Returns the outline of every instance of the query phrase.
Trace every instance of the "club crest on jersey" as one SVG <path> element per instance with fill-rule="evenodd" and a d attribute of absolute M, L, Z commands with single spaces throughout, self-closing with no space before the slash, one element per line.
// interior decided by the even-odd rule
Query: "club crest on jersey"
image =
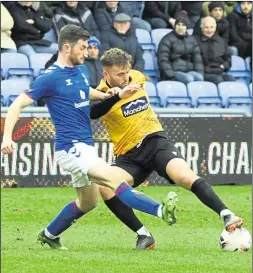
<path fill-rule="evenodd" d="M 131 101 L 121 106 L 121 109 L 124 117 L 128 117 L 139 113 L 148 109 L 149 105 L 149 104 L 146 97 L 145 96 L 140 98 L 139 98 L 133 101 Z"/>
<path fill-rule="evenodd" d="M 84 73 L 81 73 L 81 74 L 84 79 L 85 84 L 88 85 L 89 84 L 87 79 Z"/>
<path fill-rule="evenodd" d="M 82 99 L 85 99 L 86 97 L 85 92 L 82 90 L 80 90 L 80 95 Z"/>
<path fill-rule="evenodd" d="M 73 82 L 72 84 L 71 79 L 67 79 L 65 80 L 66 82 L 67 87 L 68 86 L 73 85 Z"/>

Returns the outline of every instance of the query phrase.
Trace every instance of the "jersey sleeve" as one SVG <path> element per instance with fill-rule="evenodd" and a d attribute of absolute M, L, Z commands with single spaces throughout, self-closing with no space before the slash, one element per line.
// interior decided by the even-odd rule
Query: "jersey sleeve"
<path fill-rule="evenodd" d="M 49 77 L 49 75 L 45 74 L 43 75 L 42 75 L 35 80 L 34 80 L 30 86 L 30 88 L 25 90 L 24 93 L 28 96 L 35 101 L 36 101 L 41 98 L 46 96 L 50 96 L 52 93 L 54 80 L 53 82 L 52 77 Z"/>

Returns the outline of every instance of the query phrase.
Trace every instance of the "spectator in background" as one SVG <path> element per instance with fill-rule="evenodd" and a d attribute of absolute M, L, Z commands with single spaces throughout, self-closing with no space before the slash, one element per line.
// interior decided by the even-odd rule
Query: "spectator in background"
<path fill-rule="evenodd" d="M 58 49 L 58 45 L 47 40 L 43 39 L 45 33 L 51 29 L 53 25 L 52 18 L 52 14 L 47 13 L 46 6 L 44 6 L 43 2 L 35 2 L 31 1 L 29 2 L 14 2 L 8 6 L 9 11 L 14 21 L 14 25 L 11 36 L 16 44 L 19 52 L 29 56 L 36 53 L 50 53 L 54 54 Z"/>
<path fill-rule="evenodd" d="M 240 2 L 236 7 L 234 11 L 228 16 L 228 20 L 230 25 L 230 45 L 235 46 L 238 50 L 238 55 L 243 58 L 245 58 L 249 56 L 252 57 L 252 2 L 248 1 L 243 1 L 245 2 Z"/>
<path fill-rule="evenodd" d="M 210 2 L 208 7 L 211 18 L 212 17 L 216 20 L 216 24 L 217 24 L 216 30 L 217 34 L 228 42 L 229 40 L 229 24 L 227 20 L 224 16 L 224 4 L 225 3 L 216 1 L 217 2 Z M 194 29 L 193 35 L 200 36 L 201 36 L 202 33 L 200 25 L 201 25 L 201 18 L 196 25 Z"/>
<path fill-rule="evenodd" d="M 120 3 L 124 10 L 124 13 L 127 13 L 132 18 L 132 22 L 131 22 L 134 29 L 138 29 L 137 28 L 146 30 L 150 32 L 151 32 L 151 24 L 146 21 L 142 19 L 143 9 L 144 11 L 145 2 L 141 1 L 138 2 L 134 1 L 129 2 L 121 1 Z"/>
<path fill-rule="evenodd" d="M 192 28 L 193 29 L 196 24 L 199 20 L 201 15 L 203 2 L 201 1 L 194 1 L 196 2 L 188 1 L 181 1 L 182 9 L 185 13 L 186 12 L 191 23 L 190 28 Z"/>
<path fill-rule="evenodd" d="M 201 25 L 202 35 L 195 37 L 199 45 L 201 51 L 204 67 L 204 77 L 205 81 L 209 81 L 218 84 L 224 81 L 234 81 L 234 78 L 226 73 L 230 69 L 231 65 L 231 56 L 229 55 L 227 42 L 216 33 L 216 20 L 212 17 L 209 16 L 202 19 Z"/>
<path fill-rule="evenodd" d="M 237 2 L 235 1 L 225 1 L 223 2 L 224 6 L 224 17 L 226 17 L 231 13 L 232 13 L 234 8 L 237 4 Z M 203 17 L 210 16 L 209 9 L 208 7 L 211 2 L 205 2 L 204 1 L 202 10 L 203 12 Z"/>
<path fill-rule="evenodd" d="M 100 31 L 109 30 L 113 27 L 113 25 L 114 19 L 117 14 L 124 13 L 124 10 L 120 3 L 117 1 L 113 2 L 111 1 L 108 1 L 104 2 L 99 2 L 96 9 L 95 10 L 94 16 L 98 27 Z"/>
<path fill-rule="evenodd" d="M 95 37 L 93 36 L 92 35 L 88 41 L 88 56 L 89 57 L 85 58 L 85 63 L 84 63 L 88 68 L 90 79 L 90 84 L 92 88 L 96 88 L 99 84 L 103 76 L 101 62 L 99 56 L 102 51 L 102 47 L 100 41 Z"/>
<path fill-rule="evenodd" d="M 11 31 L 14 25 L 14 22 L 12 17 L 4 5 L 1 2 L 1 53 L 7 52 L 12 53 L 17 52 L 16 45 L 12 39 L 11 36 Z"/>
<path fill-rule="evenodd" d="M 56 25 L 58 33 L 59 33 L 62 28 L 66 25 L 70 24 L 83 27 L 84 29 L 88 30 L 91 34 L 95 36 L 99 39 L 100 37 L 100 33 L 99 31 L 96 23 L 91 12 L 87 6 L 83 5 L 77 1 L 70 1 L 68 2 L 63 2 L 62 5 L 55 10 L 55 17 Z"/>
<path fill-rule="evenodd" d="M 182 9 L 181 2 L 171 1 L 147 1 L 149 2 L 145 2 L 145 6 L 143 16 L 144 19 L 148 21 L 151 25 L 153 29 L 160 28 L 174 28 L 175 23 L 175 19 L 182 11 Z"/>
<path fill-rule="evenodd" d="M 126 14 L 122 13 L 116 15 L 114 21 L 113 28 L 107 31 L 101 32 L 101 40 L 104 51 L 105 51 L 111 48 L 119 48 L 123 50 L 132 56 L 132 68 L 139 71 L 144 72 L 144 66 L 143 51 L 141 47 L 138 43 L 137 38 L 135 32 L 131 28 L 131 17 Z"/>
<path fill-rule="evenodd" d="M 187 28 L 190 23 L 186 17 L 181 16 L 176 19 L 174 31 L 164 36 L 159 44 L 158 51 L 158 64 L 161 76 L 161 80 L 176 80 L 182 82 L 186 84 L 193 81 L 204 81 L 203 75 L 204 69 L 201 55 L 199 47 L 194 37 L 187 34 Z"/>

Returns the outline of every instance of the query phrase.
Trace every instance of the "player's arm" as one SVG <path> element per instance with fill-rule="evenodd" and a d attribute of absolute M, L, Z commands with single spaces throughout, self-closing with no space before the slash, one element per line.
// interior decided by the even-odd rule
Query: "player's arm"
<path fill-rule="evenodd" d="M 141 87 L 141 86 L 137 84 L 133 84 L 128 86 L 123 89 L 117 88 L 113 88 L 108 91 L 107 92 L 106 94 L 114 89 L 113 92 L 116 92 L 116 94 L 109 98 L 105 100 L 101 101 L 91 104 L 90 109 L 90 118 L 93 119 L 97 119 L 101 117 L 107 113 L 120 99 L 123 99 L 129 97 L 139 90 Z"/>
<path fill-rule="evenodd" d="M 27 106 L 33 103 L 35 101 L 28 96 L 24 93 L 22 93 L 16 98 L 9 108 L 6 116 L 5 123 L 3 138 L 1 146 L 1 150 L 4 154 L 12 152 L 14 147 L 14 143 L 12 140 L 12 133 L 15 125 L 18 119 L 20 112 Z"/>
<path fill-rule="evenodd" d="M 90 100 L 104 100 L 109 98 L 113 96 L 113 94 L 114 96 L 116 92 L 112 89 L 112 91 L 107 93 L 102 92 L 90 87 Z"/>

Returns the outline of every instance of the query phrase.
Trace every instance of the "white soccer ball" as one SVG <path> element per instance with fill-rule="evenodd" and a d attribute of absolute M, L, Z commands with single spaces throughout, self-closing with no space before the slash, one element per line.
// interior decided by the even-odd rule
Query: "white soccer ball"
<path fill-rule="evenodd" d="M 252 240 L 251 236 L 247 229 L 245 228 L 238 228 L 234 230 L 236 231 L 230 232 L 228 232 L 224 229 L 221 234 L 219 240 L 220 246 L 223 250 L 228 251 L 236 251 L 245 252 L 249 250 L 251 246 Z"/>

